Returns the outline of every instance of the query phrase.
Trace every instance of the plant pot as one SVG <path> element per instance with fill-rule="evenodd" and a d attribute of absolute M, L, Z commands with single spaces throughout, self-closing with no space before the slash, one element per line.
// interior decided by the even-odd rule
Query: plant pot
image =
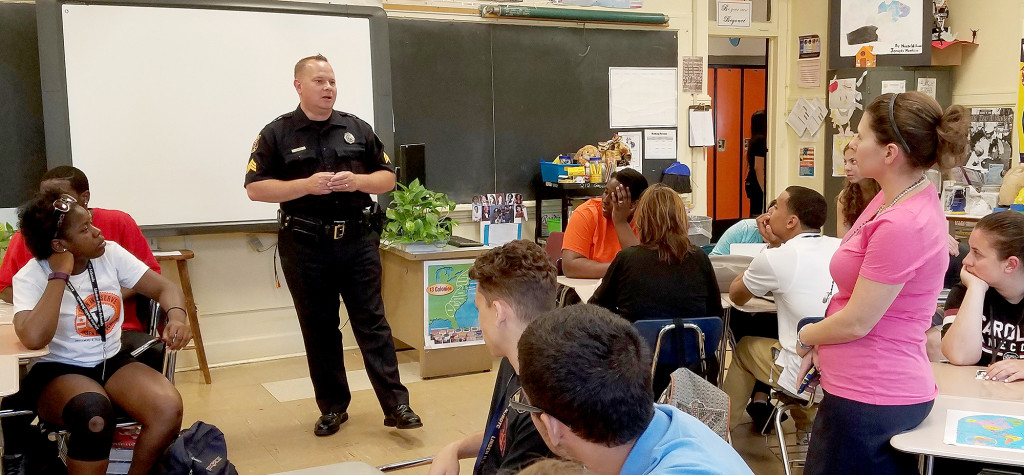
<path fill-rule="evenodd" d="M 438 241 L 430 243 L 420 241 L 418 242 L 403 244 L 398 244 L 397 247 L 409 253 L 413 254 L 422 253 L 437 252 L 443 248 L 446 245 L 447 241 Z"/>

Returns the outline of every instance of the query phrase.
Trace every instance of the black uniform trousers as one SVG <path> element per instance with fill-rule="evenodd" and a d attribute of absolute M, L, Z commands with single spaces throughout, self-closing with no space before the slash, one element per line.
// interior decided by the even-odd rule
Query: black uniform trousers
<path fill-rule="evenodd" d="M 386 412 L 401 404 L 409 404 L 408 390 L 400 382 L 396 355 L 390 327 L 386 320 L 381 291 L 382 274 L 379 250 L 379 235 L 374 232 L 360 233 L 358 229 L 338 241 L 322 235 L 319 239 L 290 229 L 281 229 L 279 233 L 279 247 L 283 270 L 296 308 L 306 351 L 306 357 L 320 413 L 346 412 L 351 400 L 344 363 L 342 336 L 339 326 L 340 295 L 345 304 L 355 337 L 362 354 L 367 374 L 382 408 Z"/>

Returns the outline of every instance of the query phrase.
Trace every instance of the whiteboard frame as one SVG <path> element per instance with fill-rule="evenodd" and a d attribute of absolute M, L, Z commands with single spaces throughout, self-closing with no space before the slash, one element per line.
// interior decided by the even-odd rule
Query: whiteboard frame
<path fill-rule="evenodd" d="M 92 0 L 79 1 L 63 0 L 37 0 L 36 5 L 45 139 L 48 168 L 74 163 L 71 151 L 71 134 L 64 43 L 62 10 L 63 4 L 176 8 L 340 16 L 369 19 L 370 47 L 373 89 L 374 130 L 384 145 L 385 150 L 393 151 L 394 134 L 389 41 L 386 12 L 379 7 L 257 0 L 124 0 L 114 1 Z M 275 232 L 278 224 L 273 220 L 244 221 L 170 224 L 141 227 L 147 236 L 156 237 L 174 235 L 237 232 Z"/>

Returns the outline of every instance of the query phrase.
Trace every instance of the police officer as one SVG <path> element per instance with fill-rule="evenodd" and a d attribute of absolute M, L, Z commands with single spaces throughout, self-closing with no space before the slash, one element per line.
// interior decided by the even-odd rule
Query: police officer
<path fill-rule="evenodd" d="M 313 431 L 318 436 L 333 435 L 348 418 L 346 411 L 351 401 L 344 365 L 339 313 L 339 293 L 344 301 L 371 382 L 384 413 L 384 425 L 404 429 L 422 427 L 421 419 L 410 408 L 408 391 L 400 382 L 391 330 L 385 318 L 382 297 L 378 231 L 371 224 L 373 203 L 369 195 L 392 191 L 396 179 L 390 161 L 370 125 L 353 115 L 333 110 L 337 93 L 334 70 L 322 55 L 302 59 L 296 64 L 294 84 L 300 100 L 299 107 L 267 124 L 253 144 L 244 182 L 250 200 L 279 203 L 279 248 L 283 269 L 298 315 L 317 403 L 322 414 Z"/>

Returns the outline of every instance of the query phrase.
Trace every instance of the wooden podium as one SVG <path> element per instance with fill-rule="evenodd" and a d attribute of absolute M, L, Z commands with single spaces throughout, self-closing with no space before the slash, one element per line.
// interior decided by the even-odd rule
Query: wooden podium
<path fill-rule="evenodd" d="M 434 252 L 412 253 L 393 247 L 382 249 L 383 286 L 382 290 L 387 319 L 398 349 L 411 347 L 418 351 L 421 377 L 428 378 L 486 371 L 492 369 L 493 357 L 483 343 L 471 345 L 441 348 L 425 348 L 425 315 L 424 292 L 426 285 L 424 262 L 432 261 L 474 259 L 489 248 L 456 248 L 447 246 Z M 475 305 L 470 300 L 463 305 Z"/>
<path fill-rule="evenodd" d="M 197 354 L 197 358 L 206 383 L 210 384 L 212 380 L 199 325 L 198 316 L 188 270 L 187 261 L 195 257 L 191 250 L 179 250 L 177 251 L 155 251 L 154 256 L 158 262 L 171 261 L 175 262 L 185 300 L 185 307 L 193 339 L 192 343 L 181 349 L 185 350 L 194 349 Z"/>

